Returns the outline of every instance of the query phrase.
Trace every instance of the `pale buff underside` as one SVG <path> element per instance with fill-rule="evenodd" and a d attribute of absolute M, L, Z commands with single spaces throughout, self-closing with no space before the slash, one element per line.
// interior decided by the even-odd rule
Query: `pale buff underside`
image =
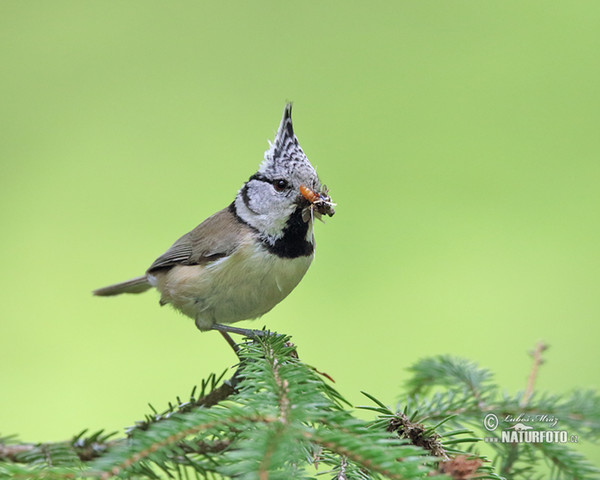
<path fill-rule="evenodd" d="M 254 240 L 251 235 L 247 235 L 243 242 L 233 254 L 206 265 L 177 265 L 166 271 L 158 271 L 148 274 L 148 281 L 162 293 L 161 303 L 169 303 L 186 315 L 194 319 L 199 329 L 206 330 L 216 323 L 228 324 L 247 319 L 254 319 L 268 312 L 291 292 L 301 280 L 309 267 L 314 255 L 289 259 L 266 253 L 263 247 Z"/>

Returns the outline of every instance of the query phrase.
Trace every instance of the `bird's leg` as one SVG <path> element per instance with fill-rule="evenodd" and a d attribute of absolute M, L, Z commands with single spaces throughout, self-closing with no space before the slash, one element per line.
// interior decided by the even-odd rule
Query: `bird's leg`
<path fill-rule="evenodd" d="M 223 331 L 219 331 L 223 337 L 231 347 L 239 358 L 239 347 L 234 341 L 228 333 Z"/>
<path fill-rule="evenodd" d="M 246 336 L 247 337 L 256 338 L 258 337 L 257 333 L 264 335 L 265 332 L 261 330 L 259 331 L 252 330 L 225 326 L 220 324 L 214 324 L 212 327 L 213 330 L 217 330 L 223 337 L 231 347 L 234 351 L 237 357 L 241 359 L 239 354 L 240 348 L 235 342 L 229 334 L 230 333 L 234 333 Z"/>

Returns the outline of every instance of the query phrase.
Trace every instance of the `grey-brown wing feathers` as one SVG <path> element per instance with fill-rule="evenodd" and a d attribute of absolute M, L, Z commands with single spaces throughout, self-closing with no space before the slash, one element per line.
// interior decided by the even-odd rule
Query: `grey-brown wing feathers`
<path fill-rule="evenodd" d="M 148 280 L 147 274 L 163 269 L 170 268 L 176 265 L 195 265 L 206 264 L 231 254 L 238 248 L 242 240 L 250 230 L 248 226 L 242 223 L 226 208 L 211 216 L 194 229 L 177 240 L 164 254 L 157 258 L 144 275 L 124 282 L 97 289 L 93 293 L 98 296 L 110 296 L 125 293 L 141 293 L 152 287 Z"/>
<path fill-rule="evenodd" d="M 147 273 L 177 265 L 202 265 L 232 254 L 239 246 L 244 236 L 245 230 L 250 230 L 247 226 L 236 219 L 227 207 L 208 218 L 193 230 L 180 238 L 162 255 L 156 259 L 147 271 Z"/>
<path fill-rule="evenodd" d="M 189 261 L 189 260 L 192 255 L 192 245 L 188 238 L 189 233 L 179 239 L 162 255 L 155 260 L 148 270 L 148 272 L 155 271 L 162 268 L 171 267 L 178 264 L 184 264 Z"/>

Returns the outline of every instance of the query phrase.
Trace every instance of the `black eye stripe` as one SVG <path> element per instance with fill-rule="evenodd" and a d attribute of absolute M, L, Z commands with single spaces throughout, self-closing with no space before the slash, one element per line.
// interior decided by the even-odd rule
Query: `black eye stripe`
<path fill-rule="evenodd" d="M 271 179 L 259 173 L 256 173 L 249 178 L 248 182 L 255 180 L 264 182 L 273 185 L 276 190 L 281 191 L 285 190 L 289 185 L 287 181 L 283 179 L 279 178 L 275 179 Z"/>
<path fill-rule="evenodd" d="M 263 175 L 258 173 L 256 173 L 250 177 L 248 181 L 256 180 L 268 183 L 272 183 L 272 181 L 273 180 L 269 179 Z"/>

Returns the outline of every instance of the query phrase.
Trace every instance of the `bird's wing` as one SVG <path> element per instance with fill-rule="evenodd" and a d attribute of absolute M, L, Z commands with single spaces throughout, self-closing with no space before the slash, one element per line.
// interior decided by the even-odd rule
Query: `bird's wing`
<path fill-rule="evenodd" d="M 151 273 L 161 269 L 170 268 L 176 265 L 199 265 L 206 264 L 229 255 L 236 250 L 249 232 L 250 228 L 238 220 L 231 212 L 228 207 L 208 218 L 194 229 L 177 240 L 164 254 L 157 258 L 146 272 Z"/>

